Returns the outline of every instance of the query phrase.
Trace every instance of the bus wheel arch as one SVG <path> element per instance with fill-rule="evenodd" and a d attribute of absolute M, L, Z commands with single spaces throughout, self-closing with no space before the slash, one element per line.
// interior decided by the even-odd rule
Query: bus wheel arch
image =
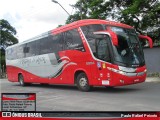
<path fill-rule="evenodd" d="M 88 92 L 91 88 L 91 86 L 89 84 L 88 77 L 86 73 L 84 71 L 80 70 L 75 72 L 74 81 L 77 86 L 79 90 L 86 92 Z"/>

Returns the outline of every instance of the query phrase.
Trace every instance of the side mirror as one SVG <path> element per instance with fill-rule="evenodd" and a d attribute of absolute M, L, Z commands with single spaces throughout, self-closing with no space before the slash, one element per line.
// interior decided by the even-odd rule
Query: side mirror
<path fill-rule="evenodd" d="M 148 41 L 149 43 L 150 48 L 154 47 L 153 46 L 153 42 L 151 38 L 148 36 L 140 35 L 138 36 L 140 39 L 144 39 Z"/>

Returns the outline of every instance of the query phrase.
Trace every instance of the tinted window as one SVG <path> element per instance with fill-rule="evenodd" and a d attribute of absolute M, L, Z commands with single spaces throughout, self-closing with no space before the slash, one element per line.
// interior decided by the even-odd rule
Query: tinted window
<path fill-rule="evenodd" d="M 26 57 L 29 57 L 37 55 L 37 50 L 38 52 L 37 48 L 37 44 L 36 46 L 37 41 L 35 41 L 27 43 L 26 50 L 27 48 Z"/>
<path fill-rule="evenodd" d="M 63 50 L 64 45 L 63 47 L 64 41 L 65 37 L 64 39 L 64 33 L 61 33 L 57 35 L 56 36 L 55 40 L 57 37 L 58 42 L 59 50 Z"/>
<path fill-rule="evenodd" d="M 71 49 L 74 50 L 85 51 L 82 41 L 77 29 L 73 29 L 75 30 L 71 30 L 64 33 L 65 38 L 64 41 L 64 49 L 67 50 Z"/>
<path fill-rule="evenodd" d="M 92 39 L 94 36 L 93 32 L 105 30 L 105 26 L 100 24 L 95 24 L 91 25 L 83 26 L 81 28 L 87 39 Z"/>
<path fill-rule="evenodd" d="M 109 50 L 108 43 L 110 39 L 109 40 L 109 36 L 105 35 L 98 35 L 102 37 L 98 39 L 96 39 L 96 45 L 97 43 L 96 48 L 96 52 L 97 50 L 96 54 L 97 58 L 98 58 L 105 61 L 110 62 L 110 55 Z"/>
<path fill-rule="evenodd" d="M 26 57 L 25 56 L 24 52 L 25 44 L 21 45 L 20 44 L 17 48 L 17 57 L 18 59 Z"/>
<path fill-rule="evenodd" d="M 44 37 L 46 38 L 42 38 L 39 42 L 40 52 L 39 54 L 47 54 L 48 53 L 50 48 L 49 48 L 48 44 L 49 45 L 48 41 L 48 37 Z"/>
<path fill-rule="evenodd" d="M 51 35 L 49 36 L 49 40 L 50 40 L 52 44 L 51 49 L 52 47 L 52 51 L 51 52 L 57 53 L 57 52 L 62 50 L 63 38 L 62 34 L 58 34 L 60 35 L 53 35 L 55 36 Z"/>
<path fill-rule="evenodd" d="M 7 48 L 6 54 L 6 58 L 9 60 L 13 60 L 17 58 L 17 52 L 16 47 L 8 49 Z"/>
<path fill-rule="evenodd" d="M 95 44 L 94 39 L 95 41 L 95 34 L 94 36 L 93 32 L 105 30 L 105 26 L 100 24 L 95 24 L 91 25 L 83 26 L 81 28 L 90 46 L 93 52 L 94 50 L 95 52 Z"/>
<path fill-rule="evenodd" d="M 59 42 L 60 36 L 59 35 L 53 36 L 54 35 L 50 35 L 47 37 L 43 38 L 38 42 L 40 42 L 39 45 L 40 49 L 40 53 L 38 54 L 45 54 L 52 53 L 55 52 L 53 53 L 57 52 L 62 49 L 62 45 L 60 45 L 60 40 Z"/>
<path fill-rule="evenodd" d="M 110 40 L 109 37 L 110 36 L 104 35 L 95 35 L 94 32 L 105 30 L 105 27 L 103 25 L 97 24 L 95 25 L 82 26 L 81 28 L 88 42 L 92 52 L 95 57 L 101 60 L 103 60 L 109 62 L 111 61 L 111 59 L 109 51 L 109 45 L 108 45 Z"/>

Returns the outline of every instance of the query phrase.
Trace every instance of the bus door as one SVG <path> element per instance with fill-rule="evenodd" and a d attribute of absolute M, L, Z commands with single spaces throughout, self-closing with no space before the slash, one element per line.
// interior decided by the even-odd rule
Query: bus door
<path fill-rule="evenodd" d="M 110 81 L 112 76 L 111 77 L 111 73 L 109 69 L 107 69 L 111 67 L 111 58 L 110 43 L 110 39 L 108 35 L 104 34 L 97 34 L 95 35 L 96 39 L 94 45 L 95 43 L 95 52 L 93 54 L 96 60 L 97 71 L 97 75 L 99 82 L 100 80 L 99 84 L 107 86 L 108 85 L 110 85 Z"/>

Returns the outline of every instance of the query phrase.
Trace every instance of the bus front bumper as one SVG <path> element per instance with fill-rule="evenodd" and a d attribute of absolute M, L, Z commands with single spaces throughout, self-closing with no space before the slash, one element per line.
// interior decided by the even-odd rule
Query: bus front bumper
<path fill-rule="evenodd" d="M 134 84 L 141 83 L 145 81 L 146 77 L 146 69 L 143 70 L 143 71 L 131 73 L 120 71 L 121 70 L 112 69 L 111 71 L 112 73 L 111 72 L 112 76 L 113 74 L 112 79 L 108 80 L 109 81 L 102 80 L 102 85 L 109 86 L 122 86 Z"/>

